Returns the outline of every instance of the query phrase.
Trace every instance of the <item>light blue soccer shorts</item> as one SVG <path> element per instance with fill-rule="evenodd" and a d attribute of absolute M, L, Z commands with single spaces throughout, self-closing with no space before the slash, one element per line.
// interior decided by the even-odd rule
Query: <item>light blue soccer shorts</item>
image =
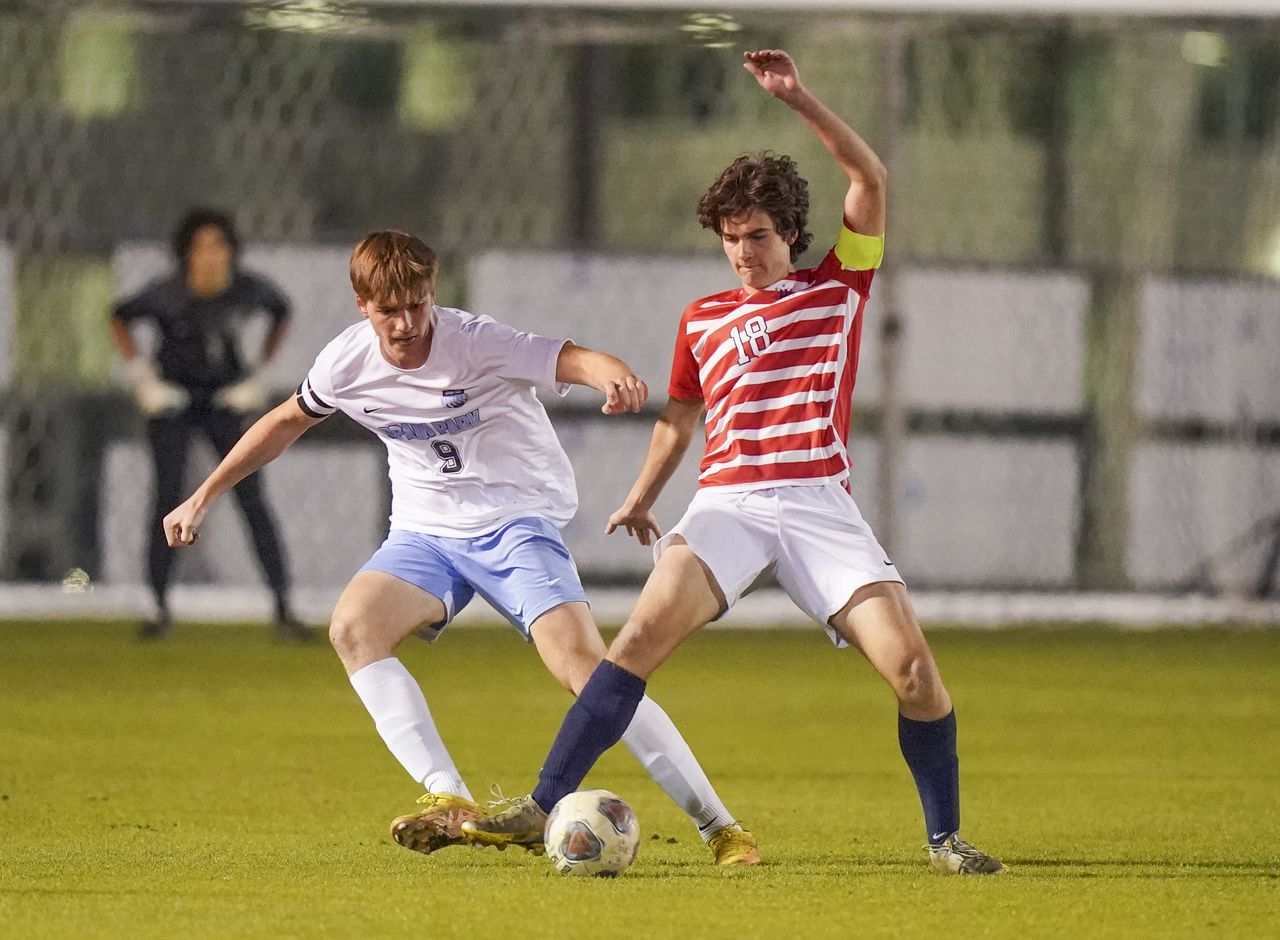
<path fill-rule="evenodd" d="M 490 532 L 467 538 L 441 537 L 395 528 L 360 571 L 381 571 L 407 581 L 441 600 L 447 613 L 444 620 L 423 630 L 420 635 L 432 642 L 477 593 L 514 625 L 528 642 L 530 627 L 541 615 L 564 603 L 587 601 L 579 575 L 557 527 L 543 518 L 527 517 L 510 521 Z"/>

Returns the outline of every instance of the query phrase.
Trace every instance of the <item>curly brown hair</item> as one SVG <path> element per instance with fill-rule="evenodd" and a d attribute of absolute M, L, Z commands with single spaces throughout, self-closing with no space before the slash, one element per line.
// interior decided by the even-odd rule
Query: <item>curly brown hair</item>
<path fill-rule="evenodd" d="M 725 169 L 699 200 L 697 207 L 699 223 L 721 235 L 722 219 L 737 217 L 760 208 L 771 217 L 779 234 L 785 239 L 794 233 L 796 237 L 790 248 L 791 261 L 795 261 L 810 245 L 813 236 L 806 229 L 809 206 L 808 182 L 799 175 L 797 164 L 788 156 L 767 151 L 757 155 L 742 155 Z"/>

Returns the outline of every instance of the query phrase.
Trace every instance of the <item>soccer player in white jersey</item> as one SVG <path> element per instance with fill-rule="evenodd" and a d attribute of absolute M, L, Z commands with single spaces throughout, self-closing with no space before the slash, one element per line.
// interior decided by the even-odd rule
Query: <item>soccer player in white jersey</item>
<path fill-rule="evenodd" d="M 351 278 L 361 319 L 324 347 L 296 394 L 253 425 L 194 494 L 164 519 L 165 537 L 174 548 L 193 543 L 211 503 L 242 479 L 274 459 L 310 428 L 338 409 L 378 436 L 387 447 L 392 488 L 391 527 L 386 541 L 343 590 L 331 619 L 330 639 L 379 734 L 406 771 L 426 788 L 421 810 L 392 821 L 391 835 L 400 845 L 425 853 L 463 842 L 459 826 L 485 812 L 472 797 L 437 730 L 422 691 L 394 653 L 400 642 L 415 634 L 432 641 L 478 592 L 534 644 L 548 669 L 561 684 L 576 694 L 606 652 L 592 617 L 576 570 L 559 532 L 578 506 L 572 469 L 534 389 L 543 387 L 565 394 L 573 383 L 604 392 L 606 415 L 639 410 L 648 390 L 625 363 L 613 356 L 511 328 L 490 318 L 434 304 L 437 258 L 422 240 L 398 230 L 367 235 L 352 253 Z M 654 702 L 644 699 L 622 740 L 661 787 L 690 815 L 720 865 L 755 864 L 760 859 L 754 838 L 730 816 L 676 727 Z"/>
<path fill-rule="evenodd" d="M 695 301 L 684 313 L 677 337 L 667 408 L 658 420 L 644 466 L 623 506 L 609 519 L 608 532 L 620 527 L 654 549 L 656 564 L 633 612 L 567 715 L 532 794 L 501 813 L 464 824 L 463 830 L 481 845 L 527 840 L 559 798 L 575 790 L 600 753 L 618 739 L 650 676 L 689 634 L 725 613 L 760 573 L 771 569 L 792 599 L 824 627 L 836 646 L 856 646 L 891 686 L 898 701 L 900 746 L 919 790 L 926 821 L 929 864 L 940 873 L 996 873 L 1001 864 L 960 838 L 958 769 L 954 710 L 901 581 L 849 494 L 846 440 L 864 306 L 884 247 L 886 171 L 864 140 L 806 89 L 790 56 L 777 49 L 746 53 L 744 66 L 764 89 L 797 112 L 849 178 L 837 244 L 814 269 L 794 270 L 795 259 L 809 246 L 807 185 L 788 156 L 741 157 L 724 171 L 698 203 L 700 223 L 718 234 L 741 287 Z M 650 509 L 686 450 L 705 407 L 706 444 L 696 496 L 675 529 L 663 536 Z"/>

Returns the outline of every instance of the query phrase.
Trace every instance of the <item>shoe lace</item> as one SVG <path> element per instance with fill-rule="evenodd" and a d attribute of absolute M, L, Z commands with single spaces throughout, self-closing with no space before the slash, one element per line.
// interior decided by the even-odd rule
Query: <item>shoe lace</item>
<path fill-rule="evenodd" d="M 923 847 L 932 852 L 947 851 L 964 859 L 977 862 L 985 860 L 987 856 L 973 845 L 962 839 L 957 835 L 952 835 L 940 845 L 927 844 Z"/>
<path fill-rule="evenodd" d="M 499 785 L 495 783 L 490 787 L 490 794 L 494 798 L 486 802 L 486 811 L 491 815 L 498 811 L 509 809 L 524 799 L 524 797 L 509 797 L 504 793 Z"/>
<path fill-rule="evenodd" d="M 956 836 L 952 841 L 952 850 L 957 854 L 966 859 L 976 861 L 981 861 L 987 858 L 986 854 L 982 852 L 972 845 Z"/>
<path fill-rule="evenodd" d="M 719 851 L 721 846 L 733 838 L 732 833 L 733 826 L 723 827 L 711 833 L 708 838 L 708 845 L 715 851 Z"/>
<path fill-rule="evenodd" d="M 750 833 L 742 823 L 735 823 L 728 826 L 722 827 L 711 834 L 708 840 L 708 845 L 717 853 L 725 849 L 750 846 L 754 844 Z"/>
<path fill-rule="evenodd" d="M 440 793 L 429 791 L 417 798 L 416 803 L 425 805 L 429 810 L 439 808 L 450 809 L 476 810 L 475 803 L 467 797 L 463 797 L 457 794 L 446 792 Z"/>

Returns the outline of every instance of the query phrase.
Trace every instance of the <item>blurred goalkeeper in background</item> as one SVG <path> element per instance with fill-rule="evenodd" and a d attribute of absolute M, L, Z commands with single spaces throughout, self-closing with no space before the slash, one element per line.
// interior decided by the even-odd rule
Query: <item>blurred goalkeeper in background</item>
<path fill-rule="evenodd" d="M 142 626 L 139 637 L 153 639 L 165 636 L 173 623 L 166 598 L 173 556 L 161 525 L 166 511 L 181 500 L 188 447 L 193 431 L 201 431 L 222 458 L 229 452 L 244 431 L 246 416 L 263 408 L 267 395 L 258 373 L 278 352 L 288 327 L 290 312 L 287 299 L 268 280 L 237 268 L 238 238 L 227 214 L 198 208 L 185 215 L 172 239 L 178 269 L 115 306 L 111 318 L 112 339 L 126 362 L 129 386 L 146 422 L 155 470 L 154 500 L 148 526 L 150 584 L 155 595 L 156 617 Z M 266 580 L 275 598 L 275 628 L 284 639 L 304 639 L 308 634 L 290 612 L 285 558 L 276 524 L 265 500 L 260 477 L 252 476 L 235 487 Z M 272 324 L 256 364 L 245 363 L 237 336 L 253 315 L 268 315 Z M 140 354 L 130 327 L 145 320 L 160 334 L 154 362 Z"/>

